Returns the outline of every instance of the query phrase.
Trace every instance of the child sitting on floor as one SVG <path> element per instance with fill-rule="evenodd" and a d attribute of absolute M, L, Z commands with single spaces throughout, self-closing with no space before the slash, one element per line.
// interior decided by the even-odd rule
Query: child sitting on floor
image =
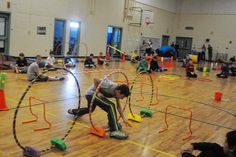
<path fill-rule="evenodd" d="M 27 73 L 28 77 L 28 81 L 32 81 L 36 79 L 36 81 L 44 82 L 49 81 L 61 81 L 65 79 L 64 77 L 58 78 L 60 77 L 51 77 L 41 74 L 40 76 L 39 65 L 41 61 L 41 57 L 42 56 L 38 55 L 37 54 L 35 62 L 31 63 L 28 69 Z"/>
<path fill-rule="evenodd" d="M 195 150 L 198 150 L 202 152 L 197 156 L 200 157 L 236 157 L 236 130 L 232 131 L 230 131 L 226 134 L 225 139 L 225 141 L 223 147 L 216 143 L 202 142 L 188 144 L 182 147 L 181 149 L 181 153 L 182 157 L 197 157 L 191 153 Z"/>
<path fill-rule="evenodd" d="M 56 62 L 55 58 L 54 57 L 54 53 L 55 52 L 51 51 L 50 50 L 49 57 L 47 57 L 46 64 L 45 65 L 45 69 L 51 71 L 55 71 L 56 69 L 54 65 Z"/>
<path fill-rule="evenodd" d="M 90 55 L 88 58 L 87 56 L 84 63 L 84 67 L 89 68 L 96 68 L 96 65 L 94 61 L 93 63 L 93 56 L 95 55 L 91 54 Z"/>
<path fill-rule="evenodd" d="M 194 65 L 191 58 L 190 60 L 189 58 L 189 61 L 186 66 L 186 76 L 189 78 L 197 78 L 197 74 L 195 73 L 194 72 Z"/>
<path fill-rule="evenodd" d="M 142 71 L 147 72 L 151 72 L 148 68 L 148 63 L 146 59 L 144 57 L 142 60 L 138 62 L 137 69 L 138 72 L 144 72 Z"/>
<path fill-rule="evenodd" d="M 151 71 L 160 72 L 167 71 L 167 69 L 160 67 L 156 58 L 155 56 L 151 61 L 150 65 L 150 69 Z"/>
<path fill-rule="evenodd" d="M 20 53 L 18 59 L 17 57 L 16 65 L 11 65 L 11 66 L 14 70 L 16 73 L 27 73 L 28 66 L 27 68 L 28 64 L 28 63 L 24 55 L 24 53 Z"/>
<path fill-rule="evenodd" d="M 97 64 L 100 65 L 104 65 L 102 64 L 109 65 L 106 61 L 107 60 L 103 57 L 103 53 L 101 52 L 100 52 L 98 57 L 97 58 Z"/>
<path fill-rule="evenodd" d="M 65 56 L 64 60 L 63 64 L 64 62 L 64 67 L 68 68 L 77 66 L 73 63 L 73 62 L 70 56 L 70 55 L 71 54 L 69 50 L 67 53 L 67 56 Z"/>
<path fill-rule="evenodd" d="M 139 60 L 139 56 L 137 54 L 137 50 L 133 51 L 135 52 L 131 51 L 131 63 L 137 63 Z"/>

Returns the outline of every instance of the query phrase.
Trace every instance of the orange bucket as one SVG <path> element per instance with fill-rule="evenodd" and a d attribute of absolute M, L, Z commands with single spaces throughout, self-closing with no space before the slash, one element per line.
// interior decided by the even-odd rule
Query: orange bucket
<path fill-rule="evenodd" d="M 215 92 L 215 100 L 217 101 L 221 101 L 223 94 L 220 92 Z"/>

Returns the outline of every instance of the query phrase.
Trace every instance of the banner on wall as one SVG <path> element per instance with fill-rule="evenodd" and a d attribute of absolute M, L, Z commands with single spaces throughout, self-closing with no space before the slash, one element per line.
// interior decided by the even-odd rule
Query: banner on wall
<path fill-rule="evenodd" d="M 37 34 L 40 35 L 46 35 L 46 27 L 44 26 L 37 26 Z"/>

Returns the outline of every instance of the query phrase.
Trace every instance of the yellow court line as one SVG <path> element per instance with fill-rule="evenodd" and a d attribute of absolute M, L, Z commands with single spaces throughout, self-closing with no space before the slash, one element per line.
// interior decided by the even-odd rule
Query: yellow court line
<path fill-rule="evenodd" d="M 2 151 L 0 151 L 0 157 L 10 157 L 9 153 L 6 153 Z"/>
<path fill-rule="evenodd" d="M 44 111 L 47 112 L 45 113 L 54 117 L 58 117 L 56 115 L 48 111 Z M 34 108 L 34 110 L 36 110 L 42 112 L 44 112 L 42 110 Z"/>
<path fill-rule="evenodd" d="M 124 142 L 128 143 L 138 146 L 142 148 L 150 150 L 161 154 L 165 155 L 169 157 L 177 157 L 177 156 L 163 151 L 153 148 L 149 147 L 134 141 L 130 140 L 127 140 Z M 87 128 L 90 128 L 88 125 L 77 122 L 76 123 L 77 127 L 76 125 L 75 128 L 79 129 L 78 125 L 80 125 Z"/>
<path fill-rule="evenodd" d="M 176 157 L 178 156 L 165 152 L 164 152 L 160 150 L 146 146 L 137 142 L 135 142 L 131 140 L 126 140 L 127 143 L 133 144 L 140 147 L 150 150 L 151 150 L 158 153 L 163 154 L 170 157 Z"/>

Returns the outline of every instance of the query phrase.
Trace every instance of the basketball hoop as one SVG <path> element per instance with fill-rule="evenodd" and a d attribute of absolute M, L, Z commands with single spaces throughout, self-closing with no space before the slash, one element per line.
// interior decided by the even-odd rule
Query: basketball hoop
<path fill-rule="evenodd" d="M 146 24 L 146 26 L 149 26 L 149 24 L 153 24 L 153 22 L 151 22 L 151 18 L 149 17 L 145 17 L 144 21 Z"/>

